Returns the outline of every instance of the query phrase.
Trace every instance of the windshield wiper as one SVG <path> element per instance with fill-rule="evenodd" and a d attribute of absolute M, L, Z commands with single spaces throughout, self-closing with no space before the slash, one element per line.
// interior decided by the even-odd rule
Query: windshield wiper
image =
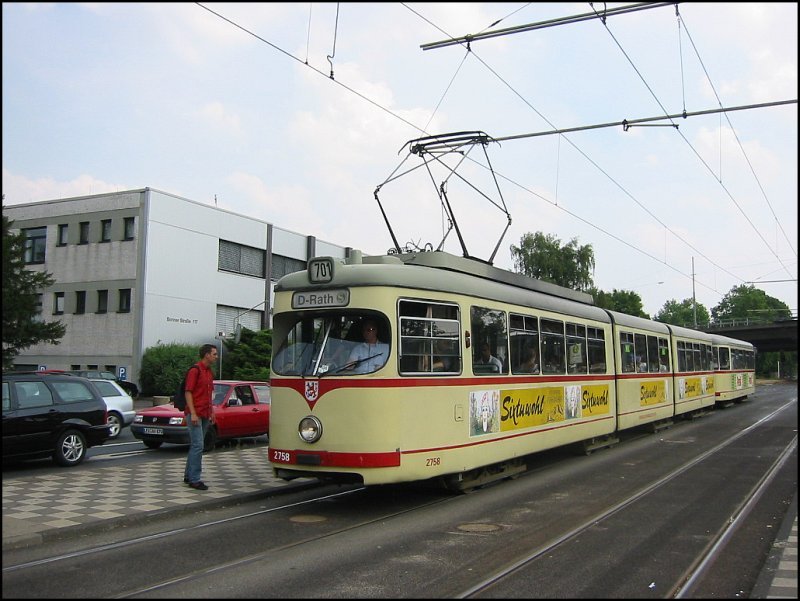
<path fill-rule="evenodd" d="M 333 370 L 325 372 L 324 374 L 319 374 L 319 377 L 323 377 L 325 375 L 329 375 L 336 374 L 342 371 L 354 369 L 355 367 L 364 362 L 384 354 L 383 352 L 378 352 L 378 353 L 364 358 L 349 362 L 342 366 Z"/>

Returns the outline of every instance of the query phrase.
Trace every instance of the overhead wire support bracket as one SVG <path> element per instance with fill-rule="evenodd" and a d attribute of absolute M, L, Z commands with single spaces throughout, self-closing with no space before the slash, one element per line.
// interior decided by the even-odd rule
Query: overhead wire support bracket
<path fill-rule="evenodd" d="M 494 31 L 472 34 L 420 45 L 422 51 L 441 48 L 448 46 L 467 43 L 469 46 L 473 42 L 485 39 L 562 25 L 575 23 L 598 18 L 604 19 L 610 16 L 661 7 L 677 5 L 679 2 L 644 2 L 616 8 L 606 9 L 601 13 L 593 12 L 547 20 L 545 21 L 501 29 Z"/>

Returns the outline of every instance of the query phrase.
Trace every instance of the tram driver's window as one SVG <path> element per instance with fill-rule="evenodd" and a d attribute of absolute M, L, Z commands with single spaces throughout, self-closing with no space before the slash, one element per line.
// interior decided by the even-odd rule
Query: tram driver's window
<path fill-rule="evenodd" d="M 470 310 L 470 319 L 472 354 L 473 374 L 478 375 L 508 374 L 508 332 L 505 312 L 484 307 L 472 306 Z"/>

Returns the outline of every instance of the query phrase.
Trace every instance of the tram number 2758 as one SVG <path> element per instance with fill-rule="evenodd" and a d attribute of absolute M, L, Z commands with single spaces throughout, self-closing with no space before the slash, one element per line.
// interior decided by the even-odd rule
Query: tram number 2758
<path fill-rule="evenodd" d="M 283 462 L 287 463 L 290 462 L 290 453 L 283 451 L 273 450 L 271 459 L 274 461 Z"/>
<path fill-rule="evenodd" d="M 426 465 L 427 467 L 438 466 L 440 465 L 440 458 L 438 457 L 431 457 L 426 459 Z"/>

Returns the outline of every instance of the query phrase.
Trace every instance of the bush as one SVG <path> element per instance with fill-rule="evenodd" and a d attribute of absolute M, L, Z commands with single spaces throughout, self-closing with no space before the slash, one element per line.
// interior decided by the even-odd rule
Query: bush
<path fill-rule="evenodd" d="M 161 395 L 170 397 L 181 383 L 188 368 L 199 360 L 198 352 L 200 345 L 193 345 L 172 343 L 170 344 L 160 344 L 146 349 L 143 355 L 139 381 L 142 394 L 148 396 Z"/>
<path fill-rule="evenodd" d="M 266 330 L 253 331 L 247 328 L 242 328 L 239 343 L 232 340 L 226 340 L 224 344 L 223 369 L 225 379 L 269 381 L 270 376 L 270 361 L 272 342 L 272 330 Z"/>

